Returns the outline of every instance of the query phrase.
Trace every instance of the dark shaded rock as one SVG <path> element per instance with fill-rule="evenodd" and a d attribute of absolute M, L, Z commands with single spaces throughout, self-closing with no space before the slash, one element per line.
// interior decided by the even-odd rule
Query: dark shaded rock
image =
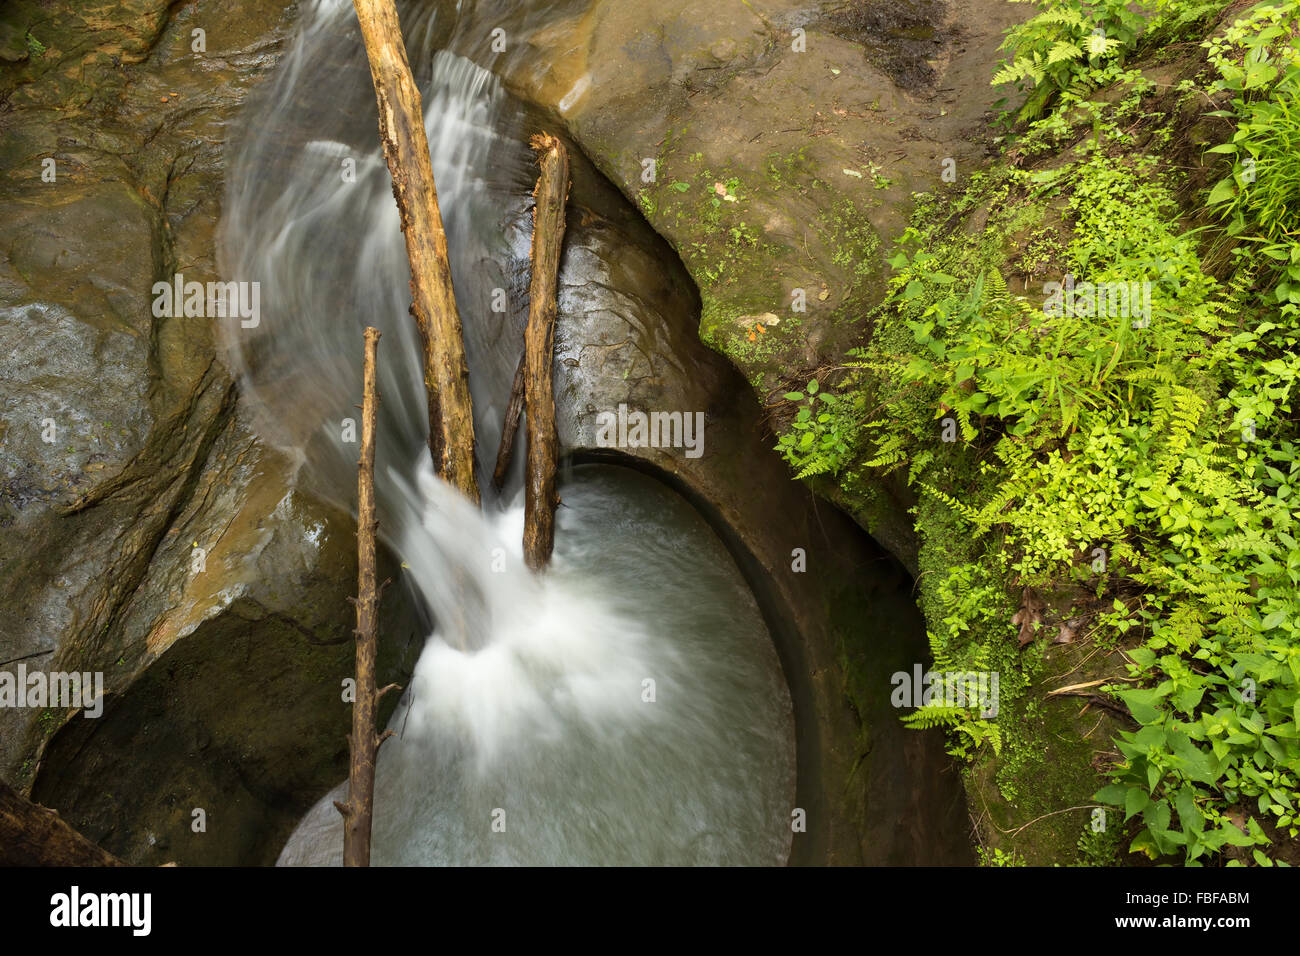
<path fill-rule="evenodd" d="M 309 559 L 291 520 L 272 527 L 267 545 L 237 563 L 244 585 L 221 576 L 237 596 L 165 649 L 122 693 L 111 697 L 99 719 L 71 719 L 46 747 L 32 798 L 55 807 L 84 834 L 134 864 L 153 865 L 175 860 L 186 865 L 272 864 L 297 820 L 347 772 L 347 745 L 351 708 L 343 701 L 342 680 L 353 672 L 352 609 L 333 571 L 355 567 L 355 522 L 349 515 L 305 505 L 291 494 L 282 508 L 307 526 L 316 554 Z M 380 682 L 406 681 L 426 635 L 406 587 L 389 588 L 381 609 L 384 638 L 379 664 Z M 387 559 L 380 576 L 399 577 L 394 561 Z M 389 696 L 380 715 L 386 721 L 398 698 Z M 196 831 L 195 809 L 202 809 L 205 829 Z M 168 637 L 154 632 L 150 643 Z"/>
<path fill-rule="evenodd" d="M 339 777 L 347 718 L 339 683 L 350 672 L 355 560 L 351 519 L 292 490 L 292 469 L 255 440 L 239 417 L 234 382 L 216 359 L 214 319 L 154 317 L 151 286 L 180 272 L 199 281 L 217 279 L 213 243 L 224 172 L 224 127 L 249 90 L 277 59 L 289 5 L 281 0 L 226 0 L 182 7 L 159 0 L 120 0 L 72 5 L 13 2 L 0 15 L 0 158 L 9 174 L 0 185 L 0 333 L 12 353 L 0 400 L 0 661 L 23 659 L 32 668 L 103 672 L 108 705 L 97 720 L 51 709 L 0 709 L 0 773 L 82 823 L 89 832 L 133 861 L 244 862 L 273 860 L 287 825 Z M 423 626 L 405 588 L 388 592 L 384 672 L 396 681 L 410 668 Z M 207 840 L 189 830 L 193 806 L 208 811 Z"/>

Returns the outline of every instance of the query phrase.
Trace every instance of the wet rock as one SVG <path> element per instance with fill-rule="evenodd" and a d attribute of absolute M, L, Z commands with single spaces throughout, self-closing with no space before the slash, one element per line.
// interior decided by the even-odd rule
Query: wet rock
<path fill-rule="evenodd" d="M 885 72 L 900 86 L 914 88 L 933 83 L 938 77 L 930 60 L 937 52 L 935 48 L 960 39 L 963 23 L 951 21 L 943 0 L 854 0 L 829 13 L 827 20 L 831 31 L 861 45 L 869 62 Z"/>
<path fill-rule="evenodd" d="M 264 539 L 252 553 L 227 553 L 209 566 L 218 595 L 186 595 L 147 632 L 148 667 L 108 703 L 99 719 L 72 718 L 45 748 L 32 798 L 57 808 L 81 832 L 130 862 L 148 866 L 175 860 L 188 865 L 272 864 L 299 817 L 347 772 L 347 745 L 351 708 L 343 699 L 342 680 L 353 672 L 352 609 L 347 601 L 355 576 L 355 523 L 351 516 L 313 504 L 291 491 L 263 521 Z M 378 665 L 380 682 L 407 680 L 426 634 L 394 560 L 385 558 L 380 574 L 400 583 L 386 591 L 381 613 L 385 636 Z M 397 701 L 391 694 L 380 716 L 385 721 Z M 205 829 L 195 829 L 195 809 L 202 810 Z M 177 540 L 173 547 L 184 552 L 190 543 Z"/>
<path fill-rule="evenodd" d="M 148 343 L 124 327 L 96 330 L 63 306 L 38 302 L 0 310 L 0 328 L 10 351 L 8 371 L 0 385 L 0 420 L 3 424 L 0 465 L 0 524 L 10 526 L 33 508 L 38 512 L 90 491 L 95 483 L 121 470 L 142 444 L 152 422 L 146 405 L 140 401 L 140 371 L 148 362 Z"/>
<path fill-rule="evenodd" d="M 178 243 L 170 220 L 169 188 L 181 192 L 186 176 L 210 177 L 220 164 L 219 113 L 240 101 L 243 84 L 235 81 L 217 95 L 207 90 L 211 77 L 194 75 L 187 33 L 161 0 L 125 0 L 70 8 L 31 2 L 10 3 L 3 12 L 6 35 L 26 38 L 29 57 L 0 66 L 4 164 L 12 173 L 1 186 L 0 324 L 15 350 L 13 371 L 0 386 L 0 525 L 0 581 L 6 596 L 0 623 L 0 661 L 37 653 L 50 669 L 103 670 L 138 638 L 121 633 L 119 617 L 138 593 L 147 593 L 149 560 L 176 513 L 184 507 L 211 445 L 230 423 L 232 383 L 213 365 L 210 333 L 198 323 L 168 327 L 150 314 L 150 286 L 155 276 L 171 271 Z M 37 726 L 29 712 L 0 713 L 0 770 L 28 784 L 43 740 L 60 720 L 44 720 L 35 736 L 21 732 Z M 208 111 L 191 110 L 186 122 L 169 123 L 155 104 L 160 71 L 180 74 L 170 82 L 210 101 Z M 265 3 L 257 27 L 273 32 L 282 12 Z M 149 70 L 131 67 L 153 55 Z"/>
<path fill-rule="evenodd" d="M 0 13 L 0 159 L 10 174 L 0 185 L 0 333 L 11 353 L 0 393 L 0 658 L 50 670 L 102 671 L 107 695 L 104 715 L 94 720 L 56 709 L 0 709 L 0 774 L 37 795 L 125 857 L 136 861 L 229 862 L 273 859 L 285 826 L 338 778 L 347 716 L 337 688 L 351 669 L 350 605 L 356 574 L 352 519 L 293 489 L 293 467 L 258 443 L 240 417 L 233 380 L 217 360 L 213 319 L 154 317 L 151 284 L 180 272 L 201 282 L 216 278 L 213 243 L 224 171 L 224 128 L 250 89 L 276 61 L 289 12 L 285 0 L 220 0 L 197 7 L 142 0 L 52 6 L 19 0 Z M 411 635 L 424 627 L 404 587 L 385 601 L 384 671 L 397 681 L 413 662 Z M 192 807 L 205 807 L 211 820 L 206 843 L 189 827 Z"/>
<path fill-rule="evenodd" d="M 581 147 L 677 250 L 702 293 L 701 338 L 730 357 L 763 398 L 801 369 L 812 369 L 865 332 L 865 313 L 879 296 L 885 276 L 881 245 L 901 232 L 911 192 L 940 189 L 944 159 L 954 159 L 959 176 L 976 169 L 985 148 L 977 127 L 996 95 L 987 81 L 1003 29 L 1023 13 L 996 0 L 979 0 L 978 10 L 922 2 L 902 5 L 784 0 L 712 6 L 677 0 L 652 5 L 627 1 L 596 4 L 545 31 L 526 17 L 502 19 L 503 11 L 490 1 L 469 6 L 451 41 L 454 49 L 500 71 L 515 92 L 560 114 Z M 736 316 L 770 311 L 786 317 L 777 333 L 752 344 L 735 323 Z M 508 35 L 524 40 L 501 57 L 487 42 L 489 22 L 506 22 Z M 719 203 L 713 187 L 726 183 L 737 201 Z"/>

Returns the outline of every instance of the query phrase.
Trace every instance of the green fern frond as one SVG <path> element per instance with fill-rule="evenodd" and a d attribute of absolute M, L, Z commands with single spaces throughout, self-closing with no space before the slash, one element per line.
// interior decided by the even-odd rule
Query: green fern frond
<path fill-rule="evenodd" d="M 992 269 L 983 275 L 984 283 L 984 292 L 986 300 L 991 303 L 1003 301 L 1008 297 L 1008 288 L 1004 277 L 999 269 Z"/>
<path fill-rule="evenodd" d="M 1049 51 L 1047 59 L 1048 66 L 1060 62 L 1076 60 L 1083 56 L 1083 50 L 1072 42 L 1063 40 L 1055 43 Z"/>
<path fill-rule="evenodd" d="M 902 722 L 909 728 L 922 730 L 943 727 L 953 728 L 972 716 L 972 711 L 968 708 L 933 704 L 920 707 L 913 712 L 902 717 Z"/>
<path fill-rule="evenodd" d="M 1083 27 L 1088 24 L 1079 8 L 1062 6 L 1051 10 L 1045 11 L 1027 21 L 1026 26 L 1045 24 L 1059 24 L 1079 27 Z"/>
<path fill-rule="evenodd" d="M 836 463 L 828 456 L 819 454 L 803 464 L 795 476 L 798 481 L 810 477 L 830 473 L 836 470 Z"/>
<path fill-rule="evenodd" d="M 980 517 L 980 511 L 961 502 L 944 492 L 925 482 L 917 482 L 921 491 L 932 496 L 947 506 L 970 524 L 978 525 Z"/>

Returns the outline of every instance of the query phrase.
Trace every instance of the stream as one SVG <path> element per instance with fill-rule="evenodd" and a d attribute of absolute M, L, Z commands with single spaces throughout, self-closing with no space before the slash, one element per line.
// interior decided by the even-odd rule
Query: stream
<path fill-rule="evenodd" d="M 718 535 L 683 497 L 647 475 L 612 465 L 571 466 L 561 476 L 555 562 L 543 576 L 531 575 L 522 564 L 522 452 L 501 496 L 486 488 L 481 512 L 432 476 L 425 439 L 427 421 L 402 236 L 376 134 L 373 93 L 349 3 L 307 3 L 277 73 L 244 111 L 234 135 L 220 246 L 224 275 L 261 283 L 262 320 L 255 330 L 233 326 L 226 345 L 261 436 L 295 458 L 299 485 L 351 509 L 359 444 L 347 425 L 359 418 L 361 331 L 369 324 L 379 327 L 380 411 L 376 479 L 381 535 L 405 568 L 400 586 L 412 588 L 432 623 L 412 680 L 388 725 L 397 733 L 381 750 L 376 785 L 373 859 L 376 864 L 782 864 L 789 854 L 795 786 L 794 721 L 786 680 L 755 598 Z M 439 47 L 450 31 L 427 5 L 399 8 L 425 117 L 470 367 L 480 476 L 491 474 L 526 311 L 533 164 L 525 142 L 540 120 L 504 90 L 493 74 Z M 307 813 L 280 854 L 281 865 L 338 865 L 342 855 L 342 819 L 333 806 L 345 782 Z M 563 264 L 565 288 L 607 283 L 600 262 L 574 255 Z M 576 320 L 561 294 L 559 324 Z M 643 289 L 612 290 L 634 300 Z"/>

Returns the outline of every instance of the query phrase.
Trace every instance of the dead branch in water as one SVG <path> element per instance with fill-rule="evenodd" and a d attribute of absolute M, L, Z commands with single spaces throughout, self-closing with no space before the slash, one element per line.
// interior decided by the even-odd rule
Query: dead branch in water
<path fill-rule="evenodd" d="M 553 362 L 558 268 L 565 229 L 565 210 L 570 184 L 568 156 L 563 144 L 554 136 L 543 134 L 533 137 L 530 144 L 537 152 L 541 171 L 534 191 L 535 205 L 531 252 L 531 269 L 528 319 L 525 334 L 525 400 L 527 412 L 527 468 L 525 502 L 524 554 L 527 565 L 534 570 L 542 569 L 550 560 L 554 543 L 558 446 L 553 388 Z"/>
<path fill-rule="evenodd" d="M 393 732 L 375 733 L 379 700 L 393 685 L 380 690 L 376 686 L 376 669 L 379 591 L 375 548 L 376 514 L 374 484 L 375 432 L 378 398 L 376 379 L 376 352 L 380 332 L 372 327 L 366 327 L 363 378 L 362 444 L 358 470 L 358 596 L 355 602 L 357 615 L 355 693 L 352 716 L 352 731 L 349 736 L 350 764 L 347 802 L 335 804 L 344 817 L 344 866 L 369 866 L 376 764 L 379 747 Z"/>
<path fill-rule="evenodd" d="M 412 314 L 422 341 L 424 377 L 429 414 L 429 446 L 436 473 L 476 503 L 480 501 L 476 478 L 473 415 L 461 321 L 455 303 L 445 235 L 437 199 L 419 91 L 412 77 L 393 0 L 353 0 L 367 53 L 377 100 L 380 135 L 404 234 L 411 274 Z"/>
<path fill-rule="evenodd" d="M 513 455 L 513 447 L 524 402 L 526 355 L 521 353 L 514 376 L 510 396 L 505 415 L 502 434 L 492 480 L 494 488 L 500 493 L 504 485 Z"/>

